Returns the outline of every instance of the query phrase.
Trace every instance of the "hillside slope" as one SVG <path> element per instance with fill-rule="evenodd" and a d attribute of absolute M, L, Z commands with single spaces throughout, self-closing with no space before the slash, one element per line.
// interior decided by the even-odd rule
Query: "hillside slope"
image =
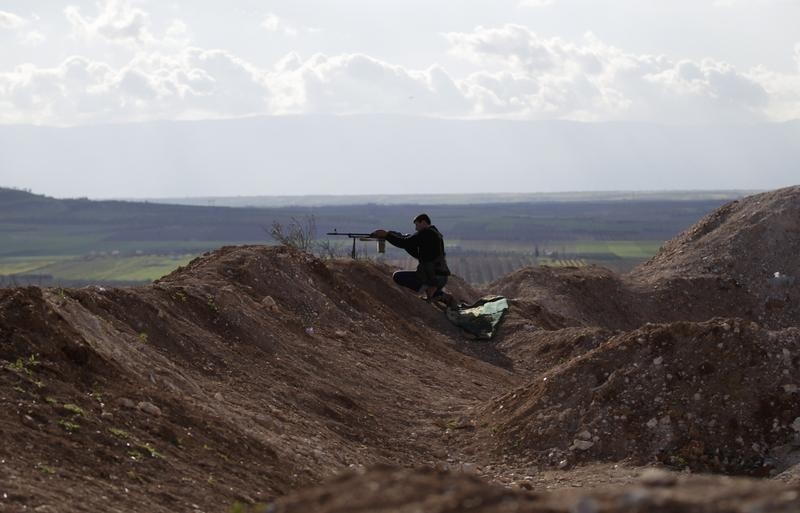
<path fill-rule="evenodd" d="M 456 351 L 452 340 L 458 333 L 435 308 L 390 285 L 389 270 L 370 263 L 338 262 L 328 266 L 310 256 L 282 248 L 229 247 L 198 260 L 149 287 L 134 289 L 43 290 L 32 288 L 0 291 L 1 380 L 5 407 L 0 419 L 4 440 L 0 456 L 6 463 L 0 470 L 14 504 L 69 504 L 69 511 L 95 511 L 112 505 L 120 510 L 159 511 L 189 510 L 194 503 L 219 511 L 237 500 L 267 500 L 352 466 L 376 463 L 415 464 L 447 458 L 440 439 L 460 404 L 490 395 L 513 380 L 508 372 Z"/>

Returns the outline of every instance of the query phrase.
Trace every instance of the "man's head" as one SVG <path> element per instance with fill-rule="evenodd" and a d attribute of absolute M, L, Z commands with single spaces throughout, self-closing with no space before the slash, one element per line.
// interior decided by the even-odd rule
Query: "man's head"
<path fill-rule="evenodd" d="M 427 214 L 423 213 L 415 217 L 413 221 L 415 226 L 416 231 L 420 231 L 430 226 L 431 222 L 430 218 Z"/>

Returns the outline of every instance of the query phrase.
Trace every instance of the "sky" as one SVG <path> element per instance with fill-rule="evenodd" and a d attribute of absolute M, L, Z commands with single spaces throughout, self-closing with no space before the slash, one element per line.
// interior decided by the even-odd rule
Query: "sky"
<path fill-rule="evenodd" d="M 784 122 L 800 119 L 800 0 L 307 0 L 171 0 L 0 0 L 0 127 L 30 126 L 74 128 L 161 121 L 191 121 L 268 116 L 297 116 L 396 115 L 454 120 L 566 121 L 587 123 L 628 122 L 680 126 L 730 126 Z M 0 185 L 26 186 L 26 177 L 4 165 L 0 155 Z M 47 171 L 26 167 L 34 187 L 48 183 Z M 296 194 L 292 187 L 279 190 L 241 190 L 241 194 Z M 181 191 L 154 188 L 142 194 L 181 196 Z M 124 197 L 112 184 L 92 194 Z M 721 180 L 719 188 L 736 188 L 739 182 Z M 566 183 L 570 190 L 584 190 L 586 183 Z M 212 196 L 215 186 L 192 193 Z M 177 158 L 165 156 L 166 166 Z M 791 177 L 773 183 L 791 183 Z"/>
<path fill-rule="evenodd" d="M 97 1 L 1 0 L 0 13 L 0 123 L 62 126 L 172 119 L 200 119 L 289 114 L 403 114 L 455 118 L 558 119 L 580 121 L 642 121 L 673 124 L 780 121 L 800 118 L 800 4 L 795 0 L 469 0 L 205 1 L 103 0 Z"/>

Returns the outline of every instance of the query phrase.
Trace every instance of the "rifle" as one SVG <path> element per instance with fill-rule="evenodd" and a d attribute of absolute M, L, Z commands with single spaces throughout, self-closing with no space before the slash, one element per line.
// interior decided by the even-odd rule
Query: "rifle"
<path fill-rule="evenodd" d="M 366 242 L 373 241 L 377 241 L 378 252 L 382 254 L 385 253 L 385 239 L 372 238 L 370 233 L 339 233 L 335 228 L 333 232 L 328 232 L 327 235 L 346 236 L 352 239 L 353 241 L 351 256 L 354 260 L 356 257 L 356 240 Z"/>

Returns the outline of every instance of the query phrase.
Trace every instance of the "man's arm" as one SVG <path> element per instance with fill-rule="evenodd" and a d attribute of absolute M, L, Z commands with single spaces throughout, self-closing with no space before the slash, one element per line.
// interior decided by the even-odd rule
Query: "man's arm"
<path fill-rule="evenodd" d="M 396 247 L 406 250 L 410 255 L 416 259 L 419 259 L 419 247 L 418 234 L 416 233 L 408 235 L 404 235 L 395 231 L 385 232 L 385 238 L 388 242 Z"/>

